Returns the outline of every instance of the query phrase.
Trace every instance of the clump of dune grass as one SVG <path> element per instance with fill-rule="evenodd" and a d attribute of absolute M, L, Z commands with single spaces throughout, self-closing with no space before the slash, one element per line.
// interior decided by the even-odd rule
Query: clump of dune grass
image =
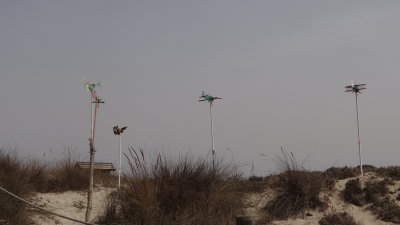
<path fill-rule="evenodd" d="M 143 151 L 131 149 L 127 157 L 131 171 L 126 178 L 126 182 L 121 189 L 110 195 L 110 201 L 104 214 L 99 220 L 99 224 L 146 225 L 201 225 L 224 224 L 232 224 L 236 209 L 241 204 L 236 167 L 231 164 L 224 164 L 218 159 L 214 167 L 210 160 L 201 157 L 196 159 L 188 155 L 182 156 L 175 160 L 170 160 L 163 156 L 159 155 L 152 160 L 148 160 Z"/>
<path fill-rule="evenodd" d="M 303 213 L 306 209 L 313 209 L 325 206 L 325 205 L 319 198 L 319 193 L 323 190 L 325 183 L 325 179 L 321 172 L 308 171 L 303 168 L 300 163 L 298 163 L 293 154 L 289 155 L 282 150 L 283 157 L 276 160 L 277 161 L 280 172 L 278 184 L 278 195 L 266 204 L 264 208 L 271 217 L 279 219 L 283 219 Z"/>
<path fill-rule="evenodd" d="M 384 221 L 400 224 L 400 206 L 393 200 L 392 200 L 388 197 L 375 201 L 368 209 L 370 210 L 375 214 L 376 214 L 378 218 Z"/>
<path fill-rule="evenodd" d="M 53 192 L 59 192 L 69 190 L 84 190 L 88 188 L 89 182 L 89 171 L 85 170 L 82 170 L 76 166 L 76 163 L 79 162 L 79 156 L 74 149 L 68 148 L 64 150 L 63 155 L 60 159 L 54 162 L 48 173 L 48 185 L 46 191 Z"/>
<path fill-rule="evenodd" d="M 45 174 L 45 169 L 46 165 L 32 160 L 23 160 L 18 157 L 15 152 L 8 148 L 0 148 L 0 186 L 16 195 L 23 197 L 29 197 L 32 193 L 34 191 L 43 187 Z M 26 205 L 20 201 L 12 197 L 4 192 L 0 191 L 0 220 L 7 224 L 20 225 L 24 225 L 30 222 L 27 215 Z"/>
<path fill-rule="evenodd" d="M 360 225 L 354 219 L 354 218 L 347 213 L 345 212 L 337 213 L 339 212 L 335 212 L 324 216 L 324 217 L 319 220 L 319 224 L 322 225 Z"/>
<path fill-rule="evenodd" d="M 82 169 L 77 166 L 77 164 L 80 160 L 80 157 L 75 148 L 70 147 L 64 148 L 64 150 L 62 155 L 59 160 L 54 161 L 47 171 L 47 183 L 46 187 L 45 192 L 59 192 L 71 190 L 76 191 L 80 191 L 87 190 L 89 185 L 89 169 Z M 94 177 L 94 185 L 99 185 L 109 187 L 115 186 L 116 182 L 116 177 L 111 174 L 100 171 L 95 170 Z"/>

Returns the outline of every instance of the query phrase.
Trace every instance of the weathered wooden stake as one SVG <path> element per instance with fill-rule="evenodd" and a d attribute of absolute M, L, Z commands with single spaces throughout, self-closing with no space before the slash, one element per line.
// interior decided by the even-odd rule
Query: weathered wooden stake
<path fill-rule="evenodd" d="M 87 208 L 86 212 L 85 219 L 86 222 L 90 222 L 90 219 L 92 207 L 93 186 L 94 180 L 93 182 L 94 170 L 94 165 L 95 151 L 92 138 L 89 139 L 90 143 L 90 171 L 89 186 L 87 200 Z"/>

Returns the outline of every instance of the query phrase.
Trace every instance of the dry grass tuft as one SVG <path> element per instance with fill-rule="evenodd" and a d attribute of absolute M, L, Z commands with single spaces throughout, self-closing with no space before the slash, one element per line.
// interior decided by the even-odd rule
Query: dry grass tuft
<path fill-rule="evenodd" d="M 127 158 L 130 166 L 130 174 L 124 187 L 118 192 L 113 193 L 110 197 L 110 202 L 105 213 L 100 220 L 100 224 L 116 224 L 165 225 L 169 224 L 186 225 L 232 224 L 236 209 L 241 203 L 238 188 L 238 180 L 235 167 L 230 164 L 224 164 L 219 160 L 213 169 L 212 162 L 203 158 L 195 160 L 189 156 L 184 156 L 175 161 L 171 161 L 160 155 L 155 159 L 149 162 L 145 156 L 143 150 L 130 149 L 130 154 Z"/>
<path fill-rule="evenodd" d="M 0 148 L 0 186 L 19 196 L 28 197 L 34 190 L 42 188 L 42 181 L 44 178 L 45 165 L 34 161 L 28 160 L 24 161 L 18 158 L 15 152 L 7 148 Z M 0 221 L 6 221 L 5 224 L 21 225 L 28 224 L 29 220 L 26 215 L 26 205 L 20 201 L 0 191 Z"/>
<path fill-rule="evenodd" d="M 46 187 L 45 192 L 61 192 L 70 190 L 77 191 L 82 191 L 88 189 L 89 181 L 89 169 L 81 169 L 75 165 L 80 161 L 79 155 L 75 149 L 69 147 L 64 150 L 63 155 L 58 161 L 54 162 L 47 172 L 47 176 Z M 100 185 L 108 187 L 115 186 L 116 177 L 110 174 L 101 172 L 95 171 L 94 178 L 95 185 Z"/>
<path fill-rule="evenodd" d="M 282 172 L 279 176 L 279 180 L 278 184 L 279 194 L 273 199 L 266 204 L 265 209 L 272 218 L 285 219 L 303 212 L 308 209 L 314 209 L 318 207 L 322 207 L 325 205 L 319 198 L 319 193 L 323 190 L 325 183 L 325 179 L 321 172 L 315 172 L 307 171 L 299 165 L 293 155 L 289 156 L 286 152 L 282 151 L 283 155 L 283 158 L 278 158 L 277 162 L 280 170 Z"/>
<path fill-rule="evenodd" d="M 69 148 L 64 151 L 64 156 L 51 167 L 48 173 L 48 183 L 46 191 L 53 192 L 60 192 L 68 190 L 84 190 L 88 188 L 89 180 L 89 171 L 82 170 L 74 165 L 79 161 L 79 157 L 77 152 Z"/>

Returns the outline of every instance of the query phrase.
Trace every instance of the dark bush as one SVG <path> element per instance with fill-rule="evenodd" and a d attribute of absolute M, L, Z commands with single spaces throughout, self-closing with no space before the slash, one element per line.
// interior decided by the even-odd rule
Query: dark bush
<path fill-rule="evenodd" d="M 389 177 L 395 180 L 400 180 L 400 166 L 391 166 L 387 167 L 384 167 L 378 168 L 376 172 L 381 176 L 385 177 Z"/>
<path fill-rule="evenodd" d="M 320 225 L 359 225 L 359 223 L 355 222 L 355 221 L 352 216 L 351 216 L 345 212 L 341 212 L 343 213 L 332 213 L 324 216 L 319 222 Z"/>
<path fill-rule="evenodd" d="M 380 200 L 373 203 L 369 208 L 373 213 L 377 215 L 378 218 L 384 221 L 396 223 L 400 224 L 400 206 L 398 206 L 394 200 L 392 200 L 388 197 L 385 198 Z"/>
<path fill-rule="evenodd" d="M 375 172 L 377 171 L 377 167 L 376 167 L 372 165 L 365 164 L 364 166 L 363 164 L 363 171 L 364 173 L 371 172 Z M 360 166 L 357 166 L 358 174 L 360 171 Z"/>
<path fill-rule="evenodd" d="M 327 169 L 324 173 L 324 174 L 326 177 L 333 178 L 337 180 L 345 179 L 356 176 L 357 174 L 356 169 L 354 168 L 349 167 L 345 166 L 346 167 L 332 167 Z"/>
<path fill-rule="evenodd" d="M 353 179 L 348 181 L 345 186 L 344 190 L 342 191 L 343 195 L 345 201 L 358 206 L 362 206 L 366 203 L 365 200 L 363 190 L 361 186 L 360 180 L 357 178 L 358 179 Z"/>
<path fill-rule="evenodd" d="M 388 183 L 388 179 L 387 181 L 386 179 L 379 182 L 375 181 L 370 181 L 366 182 L 363 192 L 364 192 L 365 199 L 367 203 L 372 203 L 377 201 L 382 197 L 387 194 L 388 194 L 389 190 L 387 185 Z"/>

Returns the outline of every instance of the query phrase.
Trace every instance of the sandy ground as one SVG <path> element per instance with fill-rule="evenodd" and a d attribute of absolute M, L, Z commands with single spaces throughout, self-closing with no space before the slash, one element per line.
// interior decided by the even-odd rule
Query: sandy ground
<path fill-rule="evenodd" d="M 318 221 L 326 214 L 333 212 L 346 212 L 362 225 L 394 225 L 394 223 L 386 222 L 377 219 L 376 216 L 366 209 L 369 205 L 362 207 L 358 207 L 354 205 L 345 203 L 342 199 L 340 192 L 344 189 L 347 181 L 355 178 L 350 178 L 337 181 L 333 190 L 329 192 L 325 192 L 321 194 L 320 198 L 328 202 L 328 207 L 324 212 L 313 210 L 307 212 L 312 216 L 300 216 L 282 221 L 274 221 L 269 224 L 277 225 L 319 225 Z M 261 193 L 254 193 L 250 194 L 245 197 L 245 203 L 246 207 L 244 211 L 246 215 L 252 216 L 253 220 L 260 222 L 256 223 L 260 225 L 268 224 L 258 221 L 262 219 L 263 212 L 262 207 L 264 207 L 269 200 L 273 198 L 276 195 L 272 189 L 267 189 Z M 394 185 L 389 185 L 390 195 L 391 198 L 395 198 L 399 192 L 400 185 L 400 181 L 396 181 Z M 367 173 L 363 179 L 364 182 L 373 179 L 382 180 L 382 178 L 376 178 L 373 173 Z M 398 205 L 399 201 L 397 201 Z"/>
<path fill-rule="evenodd" d="M 87 192 L 66 191 L 61 193 L 38 193 L 31 199 L 35 204 L 41 207 L 60 214 L 76 219 L 84 221 L 85 219 L 87 196 Z M 107 204 L 107 195 L 115 189 L 107 188 L 95 188 L 93 194 L 92 212 L 91 215 L 92 221 L 104 210 Z M 35 210 L 36 212 L 32 218 L 38 225 L 49 225 L 60 224 L 64 225 L 81 224 L 79 223 L 68 220 L 52 215 Z"/>

